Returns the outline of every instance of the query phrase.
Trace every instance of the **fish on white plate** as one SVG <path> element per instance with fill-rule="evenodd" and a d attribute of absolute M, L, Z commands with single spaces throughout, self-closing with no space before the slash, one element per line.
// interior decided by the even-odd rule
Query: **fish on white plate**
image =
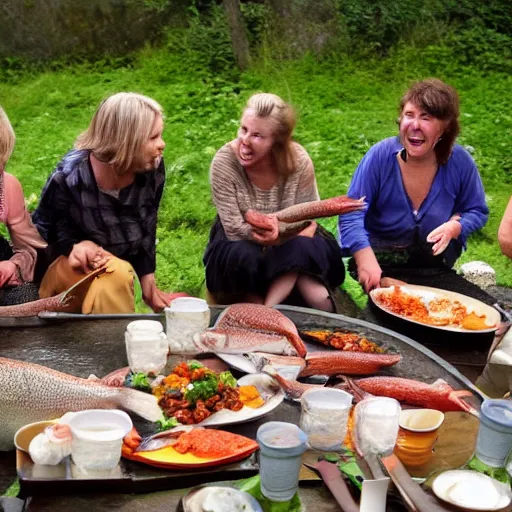
<path fill-rule="evenodd" d="M 194 343 L 197 349 L 201 352 L 223 353 L 230 354 L 243 354 L 254 350 L 258 350 L 270 353 L 288 355 L 297 355 L 297 352 L 286 336 L 279 333 L 251 331 L 250 329 L 238 328 L 227 329 L 213 328 L 194 335 Z"/>
<path fill-rule="evenodd" d="M 258 332 L 274 334 L 285 336 L 293 347 L 297 355 L 304 357 L 307 351 L 305 345 L 298 332 L 297 328 L 293 322 L 281 312 L 274 308 L 262 305 L 249 303 L 241 303 L 228 306 L 219 316 L 213 328 L 221 331 L 248 330 L 253 334 Z M 258 349 L 256 343 L 252 344 L 253 349 L 266 352 L 271 352 L 268 350 Z"/>
<path fill-rule="evenodd" d="M 301 371 L 305 368 L 306 362 L 303 358 L 291 356 L 282 356 L 260 352 L 253 352 L 240 355 L 219 353 L 218 352 L 217 356 L 234 368 L 240 371 L 250 374 L 261 372 L 265 366 L 269 364 L 282 376 L 288 379 L 293 380 L 297 379 Z"/>

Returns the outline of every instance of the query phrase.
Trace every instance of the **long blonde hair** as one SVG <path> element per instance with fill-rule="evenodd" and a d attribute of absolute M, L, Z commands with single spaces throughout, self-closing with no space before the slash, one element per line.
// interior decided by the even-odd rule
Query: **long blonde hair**
<path fill-rule="evenodd" d="M 294 172 L 295 168 L 295 156 L 292 144 L 292 136 L 296 121 L 294 109 L 277 95 L 269 93 L 258 93 L 251 96 L 248 101 L 244 110 L 252 109 L 257 116 L 263 118 L 269 118 L 273 120 L 275 126 L 273 135 L 275 139 L 271 152 L 279 174 L 287 176 Z"/>
<path fill-rule="evenodd" d="M 88 129 L 79 136 L 75 143 L 75 149 L 90 149 L 98 159 L 111 164 L 118 174 L 122 174 L 136 165 L 143 144 L 150 138 L 152 129 L 156 118 L 162 115 L 162 108 L 155 100 L 139 94 L 127 92 L 122 92 L 113 95 L 103 100 L 93 117 Z"/>
<path fill-rule="evenodd" d="M 4 169 L 12 153 L 15 143 L 15 134 L 6 112 L 0 106 L 0 171 Z"/>

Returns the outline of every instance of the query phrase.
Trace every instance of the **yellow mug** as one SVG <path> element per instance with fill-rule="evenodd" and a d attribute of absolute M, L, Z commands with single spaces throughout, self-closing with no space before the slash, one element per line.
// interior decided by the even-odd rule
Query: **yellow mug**
<path fill-rule="evenodd" d="M 438 431 L 444 420 L 444 413 L 433 409 L 407 409 L 401 411 L 399 422 L 400 427 L 394 452 L 405 465 L 411 467 L 420 466 L 428 462 L 433 454 L 433 449 L 438 437 Z"/>

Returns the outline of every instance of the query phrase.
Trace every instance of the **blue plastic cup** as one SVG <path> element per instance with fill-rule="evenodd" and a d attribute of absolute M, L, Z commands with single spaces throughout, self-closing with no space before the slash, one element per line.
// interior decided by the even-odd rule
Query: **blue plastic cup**
<path fill-rule="evenodd" d="M 480 423 L 477 440 L 476 449 L 476 455 L 479 460 L 491 467 L 503 467 L 508 455 L 512 448 L 512 401 L 500 399 L 494 400 L 485 400 L 482 405 L 480 413 Z"/>
<path fill-rule="evenodd" d="M 307 447 L 307 435 L 298 427 L 291 423 L 272 421 L 260 426 L 256 436 L 260 449 L 260 472 L 261 490 L 264 496 L 270 500 L 278 502 L 283 502 L 292 499 L 298 489 L 299 476 L 302 460 L 302 455 Z"/>

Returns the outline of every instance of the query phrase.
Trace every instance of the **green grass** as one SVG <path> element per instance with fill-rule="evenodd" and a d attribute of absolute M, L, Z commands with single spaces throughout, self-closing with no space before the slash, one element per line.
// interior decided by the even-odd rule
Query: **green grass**
<path fill-rule="evenodd" d="M 509 150 L 512 122 L 509 107 L 511 80 L 507 74 L 481 72 L 475 68 L 448 66 L 430 52 L 426 57 L 409 48 L 385 60 L 355 62 L 348 59 L 319 61 L 307 56 L 298 61 L 260 62 L 234 82 L 226 76 L 211 73 L 186 56 L 173 53 L 171 49 L 148 49 L 139 53 L 132 67 L 115 69 L 74 66 L 60 72 L 49 72 L 23 78 L 17 82 L 0 84 L 0 101 L 10 117 L 17 135 L 17 146 L 7 169 L 20 179 L 32 207 L 37 203 L 37 197 L 54 166 L 71 147 L 77 135 L 86 128 L 98 104 L 105 96 L 123 90 L 136 91 L 153 97 L 163 105 L 166 113 L 165 156 L 168 174 L 165 193 L 159 216 L 157 255 L 157 281 L 162 288 L 200 294 L 204 291 L 202 257 L 215 211 L 211 203 L 208 176 L 209 164 L 215 152 L 221 145 L 235 137 L 240 112 L 250 94 L 257 91 L 270 91 L 279 94 L 295 106 L 300 115 L 295 138 L 308 149 L 314 162 L 321 196 L 326 197 L 345 193 L 357 163 L 372 144 L 397 132 L 396 120 L 398 100 L 412 80 L 436 75 L 457 87 L 462 100 L 462 133 L 458 142 L 474 148 L 473 155 L 481 171 L 491 212 L 487 226 L 470 240 L 468 250 L 459 261 L 484 260 L 496 268 L 498 284 L 512 286 L 512 263 L 501 255 L 496 239 L 498 225 L 512 191 L 512 158 Z M 364 301 L 357 284 L 349 281 L 345 286 L 360 304 Z M 336 227 L 335 218 L 322 223 L 332 231 Z"/>

